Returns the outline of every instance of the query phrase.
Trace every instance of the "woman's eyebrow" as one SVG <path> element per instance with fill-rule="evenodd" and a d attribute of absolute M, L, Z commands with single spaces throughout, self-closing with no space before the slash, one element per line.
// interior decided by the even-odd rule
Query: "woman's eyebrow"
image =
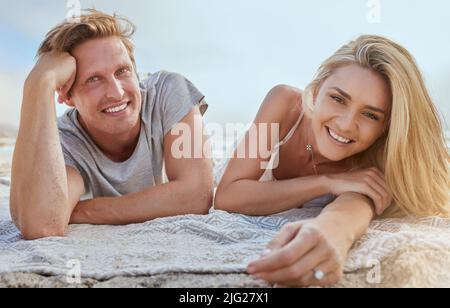
<path fill-rule="evenodd" d="M 346 98 L 351 101 L 352 99 L 351 95 L 346 92 L 338 87 L 334 87 L 330 88 L 333 89 L 340 93 L 340 94 Z"/>
<path fill-rule="evenodd" d="M 373 106 L 367 105 L 366 104 L 365 108 L 370 109 L 370 110 L 384 114 L 385 114 L 385 111 L 384 110 Z"/>
<path fill-rule="evenodd" d="M 351 95 L 346 92 L 338 87 L 332 87 L 332 89 L 336 90 L 338 92 L 343 96 L 350 101 L 352 100 L 352 99 Z M 370 109 L 370 110 L 384 114 L 385 114 L 385 112 L 384 110 L 370 105 L 366 105 L 365 108 Z"/>

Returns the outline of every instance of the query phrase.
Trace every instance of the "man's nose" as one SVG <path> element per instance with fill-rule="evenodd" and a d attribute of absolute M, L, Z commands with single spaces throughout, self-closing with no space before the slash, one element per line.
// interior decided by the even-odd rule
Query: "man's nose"
<path fill-rule="evenodd" d="M 122 100 L 125 92 L 123 88 L 121 83 L 116 78 L 112 78 L 108 83 L 107 96 L 107 98 L 113 100 L 118 100 L 116 101 Z"/>

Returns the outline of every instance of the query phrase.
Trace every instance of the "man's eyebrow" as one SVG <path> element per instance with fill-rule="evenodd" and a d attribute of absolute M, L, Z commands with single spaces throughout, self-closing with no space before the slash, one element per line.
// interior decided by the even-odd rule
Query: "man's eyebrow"
<path fill-rule="evenodd" d="M 101 75 L 100 72 L 96 71 L 92 71 L 94 72 L 88 72 L 90 73 L 86 74 L 86 78 L 90 78 L 96 76 Z"/>
<path fill-rule="evenodd" d="M 346 92 L 338 87 L 331 87 L 338 92 L 343 96 L 350 101 L 352 100 L 352 99 L 351 95 Z M 384 114 L 386 113 L 384 110 L 370 105 L 366 105 L 365 108 L 370 109 L 370 110 Z"/>
<path fill-rule="evenodd" d="M 114 68 L 115 71 L 123 68 L 127 68 L 131 69 L 133 66 L 131 64 L 127 63 L 123 63 L 116 65 Z M 95 76 L 99 76 L 103 74 L 99 71 L 92 71 L 85 75 L 86 77 L 86 79 L 88 79 Z"/>
<path fill-rule="evenodd" d="M 117 64 L 116 67 L 116 71 L 117 69 L 126 68 L 132 68 L 132 64 L 127 62 L 123 62 L 125 63 Z"/>

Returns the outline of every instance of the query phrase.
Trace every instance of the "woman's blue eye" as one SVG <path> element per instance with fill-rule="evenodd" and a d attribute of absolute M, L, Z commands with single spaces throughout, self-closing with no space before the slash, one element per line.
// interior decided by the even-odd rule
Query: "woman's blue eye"
<path fill-rule="evenodd" d="M 341 98 L 337 96 L 331 96 L 332 99 L 337 102 L 341 104 L 345 101 Z"/>
<path fill-rule="evenodd" d="M 341 97 L 332 95 L 331 98 L 336 102 L 340 104 L 344 104 L 345 100 L 342 98 Z M 380 119 L 375 114 L 371 113 L 366 113 L 367 117 L 375 121 L 379 121 Z"/>
<path fill-rule="evenodd" d="M 371 113 L 366 113 L 370 119 L 372 119 L 376 121 L 380 120 L 379 119 L 377 116 Z"/>

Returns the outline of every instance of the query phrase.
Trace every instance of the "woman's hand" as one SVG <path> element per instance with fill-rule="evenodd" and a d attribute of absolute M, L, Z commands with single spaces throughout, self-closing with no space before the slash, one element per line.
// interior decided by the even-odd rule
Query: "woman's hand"
<path fill-rule="evenodd" d="M 323 286 L 336 284 L 342 276 L 344 263 L 348 253 L 353 243 L 351 238 L 325 221 L 321 221 L 319 217 L 313 220 L 298 222 L 286 225 L 282 230 L 268 245 L 268 253 L 263 256 L 260 260 L 253 262 L 249 265 L 247 270 L 249 274 L 269 282 L 291 287 Z M 314 275 L 319 271 L 323 273 L 323 278 L 319 281 Z"/>
<path fill-rule="evenodd" d="M 328 175 L 329 185 L 331 194 L 338 196 L 348 192 L 352 192 L 359 193 L 368 197 L 371 198 L 374 203 L 377 216 L 380 215 L 392 204 L 392 195 L 386 183 L 383 173 L 376 168 L 370 168 L 368 169 L 350 172 Z"/>

